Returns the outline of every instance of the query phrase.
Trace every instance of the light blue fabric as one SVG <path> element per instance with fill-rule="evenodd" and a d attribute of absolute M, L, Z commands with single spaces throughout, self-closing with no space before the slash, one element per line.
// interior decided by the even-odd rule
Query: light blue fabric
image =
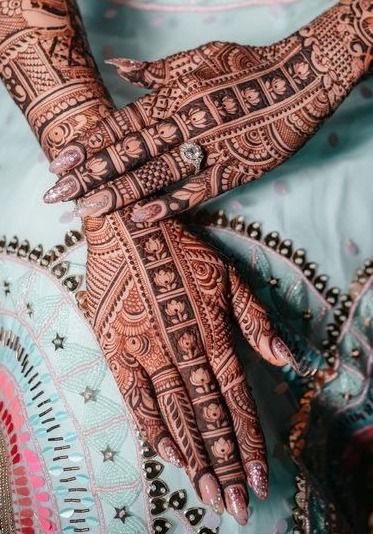
<path fill-rule="evenodd" d="M 295 264 L 265 244 L 264 236 L 274 230 L 283 239 L 291 239 L 293 248 L 306 249 L 308 261 L 317 262 L 320 272 L 330 276 L 329 287 L 337 286 L 346 293 L 356 271 L 372 253 L 373 79 L 367 79 L 358 86 L 338 111 L 299 154 L 258 182 L 241 188 L 207 204 L 211 214 L 223 209 L 230 220 L 242 214 L 247 223 L 262 222 L 262 241 L 232 231 L 228 223 L 207 233 L 225 252 L 239 258 L 242 269 L 260 296 L 268 305 L 279 327 L 312 364 L 320 363 L 314 350 L 304 340 L 304 336 L 318 345 L 327 337 L 327 325 L 334 321 L 334 310 Z M 349 517 L 357 514 L 353 504 L 348 504 L 341 480 L 333 477 L 343 459 L 352 461 L 351 445 L 361 444 L 360 436 L 369 436 L 373 422 L 368 410 L 372 353 L 370 345 L 373 320 L 373 303 L 368 270 L 365 275 L 366 284 L 341 335 L 339 355 L 341 363 L 338 373 L 317 398 L 311 417 L 312 425 L 302 459 L 297 465 L 289 456 L 289 432 L 299 407 L 299 400 L 308 390 L 309 384 L 296 379 L 287 368 L 283 373 L 267 367 L 243 346 L 241 355 L 256 396 L 267 440 L 271 472 L 271 491 L 269 500 L 261 503 L 252 496 L 250 526 L 241 528 L 225 513 L 219 534 L 286 534 L 297 528 L 299 532 L 327 534 L 329 502 L 316 491 L 318 481 L 335 491 L 338 504 Z M 333 0 L 297 0 L 276 3 L 212 0 L 177 1 L 165 0 L 137 2 L 104 1 L 80 0 L 80 4 L 93 50 L 103 76 L 118 105 L 129 102 L 142 92 L 118 80 L 112 67 L 104 64 L 104 57 L 123 56 L 142 59 L 153 59 L 215 39 L 259 45 L 272 42 L 292 32 L 333 4 Z M 66 231 L 80 228 L 80 222 L 71 216 L 72 205 L 44 205 L 41 196 L 54 179 L 47 171 L 47 163 L 24 119 L 1 87 L 0 193 L 1 197 L 0 234 L 28 239 L 32 246 L 42 243 L 45 250 L 63 241 Z M 165 513 L 152 517 L 141 453 L 134 430 L 130 423 L 130 432 L 118 440 L 122 465 L 131 465 L 134 471 L 127 471 L 127 483 L 136 472 L 139 480 L 122 500 L 102 494 L 91 507 L 92 532 L 125 533 L 151 532 L 152 521 L 167 518 L 175 534 L 198 532 L 205 523 L 217 519 L 208 515 L 194 528 L 184 516 L 185 510 L 200 505 L 185 474 L 167 465 L 160 476 L 168 484 L 167 500 L 174 491 L 187 490 L 188 502 L 180 512 L 169 507 Z M 36 328 L 25 327 L 25 307 L 29 299 L 35 301 L 35 307 L 44 310 L 46 296 L 54 294 L 63 299 L 64 290 L 51 281 L 51 275 L 35 269 L 31 264 L 21 267 L 21 260 L 9 254 L 0 256 L 0 289 L 6 281 L 12 285 L 12 303 L 3 290 L 0 300 L 0 328 L 20 333 L 24 344 L 43 345 Z M 82 384 L 63 385 L 62 391 L 69 416 L 62 424 L 63 431 L 77 433 L 80 442 L 86 440 L 84 467 L 90 496 L 96 485 L 109 486 L 114 473 L 109 471 L 102 475 L 101 441 L 89 440 L 85 431 L 86 417 L 81 392 Z M 90 331 L 84 329 L 84 346 L 79 354 L 100 361 L 100 389 L 111 408 L 99 405 L 105 416 L 118 409 L 125 418 L 126 411 Z M 51 325 L 50 336 L 62 329 L 68 341 L 81 342 L 75 321 L 83 319 L 71 300 L 69 304 L 70 321 L 61 319 L 61 309 Z M 85 246 L 81 244 L 65 253 L 74 274 L 84 274 Z M 62 500 L 57 494 L 59 522 L 66 533 L 71 526 Z M 134 518 L 123 523 L 114 517 L 120 502 L 128 507 Z M 25 289 L 25 279 L 33 275 L 38 294 L 30 297 Z M 44 357 L 49 365 L 57 363 L 49 337 Z M 66 369 L 55 371 L 50 389 L 59 388 Z M 9 351 L 0 344 L 0 366 L 9 367 Z M 280 279 L 280 288 L 271 289 L 267 282 L 274 278 Z M 31 402 L 25 409 L 32 422 L 35 408 Z M 353 488 L 353 476 L 346 466 L 346 480 Z M 312 311 L 310 323 L 303 319 L 304 311 Z M 350 356 L 358 346 L 360 360 Z M 366 414 L 355 422 L 351 413 Z M 42 437 L 35 437 L 35 449 Z"/>

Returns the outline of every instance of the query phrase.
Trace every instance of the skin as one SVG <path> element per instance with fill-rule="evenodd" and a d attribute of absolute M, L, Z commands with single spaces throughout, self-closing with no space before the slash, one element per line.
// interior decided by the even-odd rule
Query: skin
<path fill-rule="evenodd" d="M 266 498 L 268 489 L 268 472 L 264 442 L 254 402 L 235 352 L 232 331 L 232 316 L 252 347 L 273 365 L 297 364 L 287 347 L 275 333 L 265 311 L 231 266 L 174 220 L 153 224 L 132 222 L 132 208 L 99 218 L 84 218 L 84 228 L 88 249 L 87 272 L 87 293 L 81 303 L 129 409 L 142 434 L 164 459 L 185 468 L 200 497 L 218 512 L 226 508 L 241 525 L 248 520 L 246 480 L 260 498 Z M 100 140 L 90 135 L 96 126 L 115 114 L 112 103 L 102 83 L 88 47 L 75 2 L 64 0 L 29 1 L 25 0 L 0 0 L 0 75 L 11 96 L 23 112 L 48 157 L 53 160 L 71 141 L 94 150 Z"/>
<path fill-rule="evenodd" d="M 78 214 L 95 216 L 121 208 L 176 183 L 171 192 L 165 192 L 153 202 L 148 198 L 134 211 L 133 220 L 154 222 L 184 211 L 233 188 L 257 179 L 295 154 L 315 133 L 327 117 L 335 111 L 362 76 L 372 71 L 373 39 L 373 0 L 343 0 L 295 34 L 272 46 L 256 47 L 216 42 L 151 63 L 120 59 L 111 61 L 126 81 L 151 89 L 151 93 L 134 104 L 114 113 L 99 124 L 92 138 L 101 140 L 97 147 L 68 147 L 76 155 L 72 165 L 62 157 L 51 168 L 56 172 L 74 169 L 44 196 L 47 202 L 85 197 L 79 203 Z M 181 155 L 181 146 L 187 141 L 195 141 L 203 150 L 202 170 L 196 174 L 194 166 L 184 161 Z"/>

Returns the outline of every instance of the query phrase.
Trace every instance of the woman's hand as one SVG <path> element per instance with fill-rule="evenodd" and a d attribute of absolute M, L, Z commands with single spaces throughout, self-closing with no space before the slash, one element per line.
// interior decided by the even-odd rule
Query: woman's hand
<path fill-rule="evenodd" d="M 153 89 L 152 93 L 105 119 L 92 134 L 86 147 L 71 145 L 52 165 L 52 171 L 61 172 L 76 167 L 45 195 L 45 201 L 52 202 L 87 196 L 80 204 L 78 214 L 97 216 L 125 206 L 179 181 L 184 180 L 169 192 L 134 211 L 134 220 L 153 222 L 188 209 L 208 199 L 242 184 L 258 178 L 290 157 L 314 134 L 324 120 L 339 105 L 355 84 L 371 65 L 373 41 L 373 0 L 344 0 L 309 25 L 277 45 L 256 48 L 217 42 L 152 63 L 145 63 L 128 60 L 112 60 L 121 75 L 130 82 Z M 202 148 L 201 171 L 195 174 L 195 166 L 182 155 L 184 143 L 192 141 Z M 98 187 L 100 192 L 86 195 Z"/>
<path fill-rule="evenodd" d="M 84 222 L 88 246 L 87 297 L 87 314 L 122 393 L 143 435 L 164 459 L 185 467 L 190 478 L 204 502 L 221 512 L 225 507 L 243 525 L 248 520 L 246 480 L 259 498 L 267 498 L 268 481 L 265 445 L 254 402 L 235 352 L 232 317 L 252 347 L 273 365 L 297 365 L 289 350 L 272 328 L 266 313 L 232 267 L 228 267 L 212 250 L 174 221 L 153 225 L 131 222 L 130 210 L 103 218 L 89 218 Z"/>

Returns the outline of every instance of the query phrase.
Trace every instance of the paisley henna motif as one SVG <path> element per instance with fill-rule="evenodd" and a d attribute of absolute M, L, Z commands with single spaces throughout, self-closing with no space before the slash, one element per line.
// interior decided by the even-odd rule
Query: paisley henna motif
<path fill-rule="evenodd" d="M 121 76 L 130 82 L 153 89 L 152 93 L 142 98 L 135 104 L 114 113 L 102 121 L 91 137 L 102 142 L 93 149 L 91 139 L 85 157 L 79 158 L 80 166 L 59 182 L 45 197 L 48 202 L 77 198 L 99 187 L 100 191 L 81 203 L 81 214 L 96 216 L 122 207 L 162 189 L 168 185 L 186 178 L 182 185 L 136 212 L 135 220 L 155 221 L 190 208 L 203 201 L 258 178 L 290 157 L 315 133 L 322 123 L 339 105 L 359 80 L 373 66 L 373 0 L 344 0 L 284 41 L 268 47 L 246 47 L 234 44 L 216 42 L 152 63 L 133 62 L 124 59 L 112 60 Z M 200 174 L 193 176 L 193 166 L 186 164 L 180 156 L 180 144 L 192 140 L 199 144 L 205 155 Z"/>
<path fill-rule="evenodd" d="M 199 481 L 214 474 L 225 491 L 225 506 L 243 525 L 247 519 L 245 477 L 260 498 L 266 497 L 268 480 L 264 444 L 254 402 L 234 350 L 231 315 L 235 316 L 249 342 L 269 361 L 277 365 L 288 363 L 271 349 L 270 340 L 274 334 L 262 308 L 232 268 L 227 266 L 214 252 L 174 221 L 152 225 L 132 222 L 129 209 L 106 217 L 85 219 L 84 227 L 88 245 L 87 294 L 81 301 L 86 314 L 96 333 L 105 356 L 138 426 L 149 441 L 161 453 L 164 440 L 176 465 L 184 460 L 188 472 L 199 493 L 204 497 Z M 81 151 L 93 150 L 112 137 L 92 129 L 104 117 L 111 121 L 112 104 L 101 83 L 86 44 L 75 2 L 65 0 L 0 0 L 0 74 L 9 91 L 24 113 L 49 157 L 55 157 L 72 138 L 81 141 Z M 142 155 L 135 136 L 126 141 L 122 157 L 137 159 Z M 106 164 L 92 160 L 87 166 L 101 177 L 106 171 Z M 204 118 L 191 109 L 188 120 L 198 129 Z M 210 501 L 221 512 L 221 499 L 217 490 Z M 130 127 L 135 134 L 140 125 L 140 114 L 137 122 L 132 117 Z M 159 125 L 158 130 L 165 139 L 173 133 Z M 157 174 L 149 174 L 149 180 L 157 181 Z"/>

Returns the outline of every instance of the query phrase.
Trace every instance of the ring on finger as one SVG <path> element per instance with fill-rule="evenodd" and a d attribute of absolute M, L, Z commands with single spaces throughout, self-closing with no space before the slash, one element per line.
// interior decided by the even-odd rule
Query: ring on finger
<path fill-rule="evenodd" d="M 181 145 L 180 150 L 180 155 L 184 162 L 192 164 L 194 167 L 195 174 L 198 174 L 200 172 L 201 164 L 203 160 L 204 156 L 202 148 L 196 143 L 189 142 Z"/>

